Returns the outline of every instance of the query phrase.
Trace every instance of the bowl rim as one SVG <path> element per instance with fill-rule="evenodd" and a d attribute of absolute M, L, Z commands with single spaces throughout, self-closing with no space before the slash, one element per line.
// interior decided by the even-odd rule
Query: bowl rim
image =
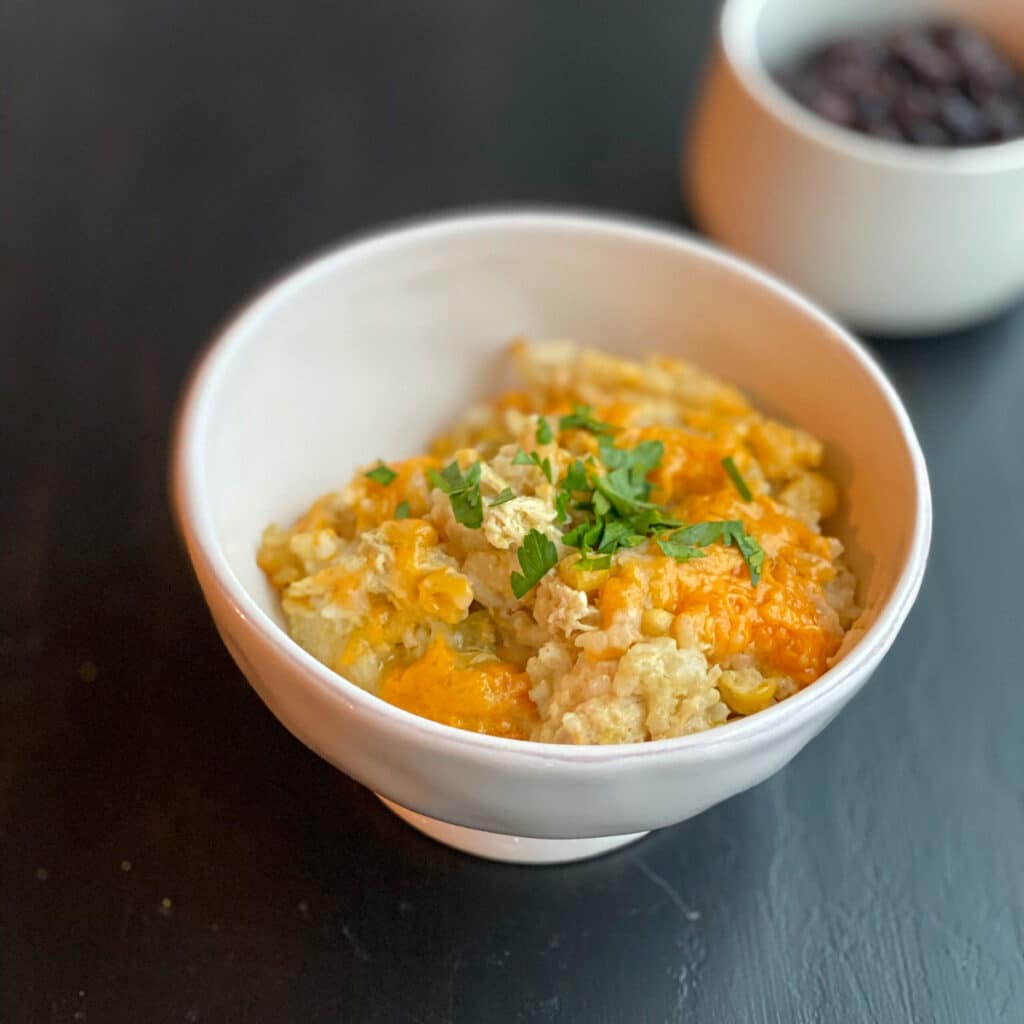
<path fill-rule="evenodd" d="M 765 113 L 805 138 L 841 156 L 895 169 L 951 175 L 991 174 L 1024 169 L 1024 138 L 969 147 L 939 147 L 919 146 L 877 138 L 835 125 L 806 108 L 779 85 L 762 60 L 757 40 L 757 24 L 762 12 L 772 0 L 724 0 L 717 21 L 720 51 L 747 93 Z"/>
<path fill-rule="evenodd" d="M 746 743 L 767 732 L 789 733 L 815 712 L 817 705 L 863 684 L 890 647 L 916 599 L 925 574 L 932 529 L 932 504 L 926 462 L 908 415 L 896 391 L 876 361 L 847 330 L 795 290 L 746 261 L 677 228 L 636 217 L 535 203 L 442 212 L 389 224 L 342 240 L 279 274 L 245 301 L 201 350 L 185 382 L 172 429 L 169 483 L 173 515 L 198 575 L 212 581 L 236 617 L 289 662 L 304 679 L 369 716 L 424 741 L 553 765 L 596 763 L 635 758 L 668 757 Z M 218 386 L 242 352 L 251 329 L 272 310 L 299 297 L 304 289 L 348 263 L 415 242 L 483 231 L 525 231 L 554 228 L 582 235 L 614 236 L 703 258 L 764 288 L 810 317 L 864 368 L 893 413 L 913 467 L 915 502 L 913 535 L 892 593 L 851 651 L 812 684 L 778 705 L 710 730 L 679 737 L 635 743 L 573 745 L 511 739 L 466 731 L 421 717 L 384 701 L 317 661 L 260 607 L 232 570 L 216 538 L 211 505 L 200 471 L 203 443 Z"/>

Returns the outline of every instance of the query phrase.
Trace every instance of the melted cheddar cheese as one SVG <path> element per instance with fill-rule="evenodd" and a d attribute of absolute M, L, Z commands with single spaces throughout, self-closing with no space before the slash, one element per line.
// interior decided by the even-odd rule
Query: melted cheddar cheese
<path fill-rule="evenodd" d="M 437 637 L 422 656 L 406 666 L 396 668 L 382 678 L 379 694 L 382 698 L 406 710 L 432 720 L 471 731 L 518 739 L 527 739 L 538 717 L 536 707 L 529 699 L 530 680 L 526 673 L 505 662 L 489 659 L 473 662 L 455 652 L 443 637 Z"/>

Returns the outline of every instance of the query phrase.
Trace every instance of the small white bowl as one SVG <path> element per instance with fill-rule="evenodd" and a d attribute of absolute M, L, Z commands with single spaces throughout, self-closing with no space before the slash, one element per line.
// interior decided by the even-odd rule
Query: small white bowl
<path fill-rule="evenodd" d="M 615 847 L 649 830 L 678 822 L 763 780 L 786 764 L 860 689 L 889 649 L 918 592 L 930 541 L 931 507 L 925 464 L 910 422 L 892 386 L 851 336 L 791 290 L 732 257 L 676 232 L 600 217 L 542 212 L 504 212 L 442 218 L 350 243 L 293 272 L 260 295 L 221 333 L 192 376 L 180 411 L 173 458 L 173 502 L 194 566 L 222 639 L 255 689 L 289 730 L 320 755 L 385 798 L 411 823 L 449 844 L 488 857 L 537 863 L 575 859 Z M 817 682 L 777 707 L 706 733 L 640 745 L 574 747 L 515 741 L 465 732 L 422 719 L 381 701 L 318 663 L 286 635 L 277 599 L 253 560 L 261 531 L 271 521 L 287 522 L 320 493 L 341 486 L 359 464 L 414 453 L 469 402 L 500 387 L 505 345 L 517 333 L 540 339 L 557 336 L 628 354 L 659 351 L 687 357 L 737 383 L 764 405 L 823 437 L 845 496 L 838 532 L 847 542 L 873 622 L 857 646 Z"/>
<path fill-rule="evenodd" d="M 1024 68 L 1024 10 L 1007 0 L 726 0 L 720 15 L 717 43 L 683 158 L 684 187 L 698 223 L 714 238 L 784 278 L 840 317 L 867 331 L 896 334 L 936 332 L 962 326 L 996 313 L 1024 294 L 1024 140 L 967 148 L 925 148 L 879 140 L 832 125 L 791 98 L 770 76 L 822 43 L 888 26 L 944 17 L 979 26 Z"/>

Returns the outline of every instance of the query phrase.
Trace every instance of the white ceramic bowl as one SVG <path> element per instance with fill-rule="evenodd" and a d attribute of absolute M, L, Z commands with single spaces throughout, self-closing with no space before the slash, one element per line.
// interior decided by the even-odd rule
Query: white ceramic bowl
<path fill-rule="evenodd" d="M 1024 140 L 971 148 L 945 149 L 915 147 L 870 138 L 835 126 L 802 107 L 775 83 L 768 71 L 786 67 L 819 44 L 886 25 L 946 16 L 979 26 L 1024 67 L 1024 8 L 1015 0 L 726 0 L 721 11 L 717 43 L 683 158 L 684 186 L 699 224 L 714 238 L 794 284 L 840 317 L 866 330 L 896 334 L 943 331 L 992 315 L 1024 294 Z"/>
<path fill-rule="evenodd" d="M 924 572 L 932 515 L 925 465 L 909 420 L 892 386 L 849 334 L 789 289 L 733 258 L 676 232 L 599 217 L 537 211 L 448 217 L 379 235 L 341 247 L 285 277 L 253 301 L 218 337 L 189 383 L 179 418 L 173 462 L 173 500 L 191 558 L 223 641 L 256 690 L 286 727 L 321 756 L 394 803 L 412 823 L 444 841 L 486 856 L 540 862 L 586 856 L 694 814 L 765 779 L 786 764 L 864 684 L 891 645 L 915 598 Z M 276 598 L 253 560 L 261 531 L 269 521 L 290 521 L 318 494 L 343 484 L 357 465 L 416 452 L 472 399 L 500 387 L 505 345 L 516 334 L 566 337 L 621 353 L 660 351 L 692 358 L 826 440 L 830 469 L 843 483 L 845 499 L 838 533 L 846 539 L 874 622 L 857 647 L 815 684 L 775 708 L 702 734 L 638 745 L 575 747 L 523 742 L 473 734 L 421 719 L 376 698 L 322 666 L 287 636 Z"/>

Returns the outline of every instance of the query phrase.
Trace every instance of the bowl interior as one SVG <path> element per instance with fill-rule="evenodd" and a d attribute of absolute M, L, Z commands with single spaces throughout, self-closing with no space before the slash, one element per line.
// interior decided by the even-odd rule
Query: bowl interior
<path fill-rule="evenodd" d="M 335 252 L 287 279 L 248 308 L 230 327 L 200 377 L 190 421 L 191 496 L 233 575 L 266 613 L 280 623 L 277 601 L 253 560 L 261 531 L 270 521 L 288 522 L 322 492 L 342 486 L 358 465 L 417 452 L 467 404 L 511 381 L 502 354 L 511 337 L 572 337 L 581 343 L 632 356 L 658 351 L 691 359 L 743 388 L 764 408 L 814 432 L 827 442 L 829 467 L 844 487 L 844 503 L 831 528 L 845 540 L 862 583 L 860 599 L 876 611 L 887 601 L 905 568 L 921 504 L 908 428 L 886 382 L 842 331 L 786 289 L 697 243 L 660 231 L 585 218 L 519 214 L 479 216 L 408 229 Z"/>

